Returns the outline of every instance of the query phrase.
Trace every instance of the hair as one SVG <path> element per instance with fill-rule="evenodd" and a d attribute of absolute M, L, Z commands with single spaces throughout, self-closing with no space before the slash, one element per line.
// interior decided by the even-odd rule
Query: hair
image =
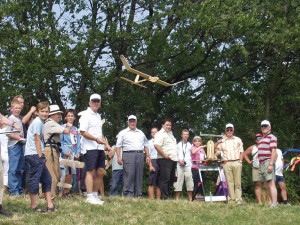
<path fill-rule="evenodd" d="M 183 129 L 181 133 L 188 133 L 190 132 L 186 129 Z"/>
<path fill-rule="evenodd" d="M 18 100 L 18 98 L 23 99 L 24 101 L 24 97 L 21 95 L 17 95 L 13 97 L 13 100 Z"/>
<path fill-rule="evenodd" d="M 173 124 L 172 120 L 169 118 L 167 118 L 162 121 L 162 125 L 163 125 L 167 122 L 171 122 L 169 123 Z"/>
<path fill-rule="evenodd" d="M 11 107 L 15 105 L 16 104 L 21 104 L 17 99 L 13 98 L 13 100 L 11 102 Z"/>
<path fill-rule="evenodd" d="M 65 113 L 65 117 L 66 117 L 68 113 L 72 113 L 76 118 L 77 116 L 77 114 L 75 109 L 66 109 Z"/>
<path fill-rule="evenodd" d="M 48 108 L 49 112 L 50 110 L 50 105 L 48 101 L 43 101 L 45 102 L 41 102 L 37 104 L 36 110 L 37 112 L 45 108 Z"/>
<path fill-rule="evenodd" d="M 197 140 L 202 142 L 202 138 L 199 136 L 195 136 L 192 141 L 195 142 L 193 141 Z"/>

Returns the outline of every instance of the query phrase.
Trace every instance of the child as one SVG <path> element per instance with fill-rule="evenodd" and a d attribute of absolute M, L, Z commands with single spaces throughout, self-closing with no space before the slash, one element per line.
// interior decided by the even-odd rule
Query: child
<path fill-rule="evenodd" d="M 198 198 L 201 195 L 203 195 L 203 189 L 199 187 L 201 186 L 199 185 L 203 185 L 203 183 L 201 184 L 199 172 L 199 166 L 203 165 L 203 161 L 206 157 L 206 154 L 204 150 L 204 147 L 207 147 L 202 145 L 202 140 L 200 136 L 195 136 L 193 139 L 193 144 L 191 148 L 192 166 L 192 171 L 194 183 L 194 188 L 193 195 L 197 195 Z M 201 172 L 202 179 L 202 183 L 204 179 L 204 173 Z"/>
<path fill-rule="evenodd" d="M 111 151 L 108 153 L 110 158 L 113 158 L 112 163 L 112 177 L 110 183 L 110 195 L 113 196 L 122 195 L 123 191 L 122 192 L 123 186 L 123 165 L 119 165 L 117 161 L 117 155 L 115 152 L 115 146 L 113 146 Z M 121 153 L 120 152 L 122 158 L 122 151 Z"/>
<path fill-rule="evenodd" d="M 37 195 L 39 191 L 39 183 L 43 184 L 42 185 L 42 192 L 45 193 L 45 198 L 47 202 L 47 212 L 55 212 L 56 209 L 51 199 L 51 177 L 49 172 L 46 166 L 45 159 L 43 154 L 44 146 L 44 141 L 43 137 L 44 125 L 45 120 L 48 118 L 49 112 L 49 102 L 40 102 L 37 106 L 37 113 L 38 117 L 36 117 L 29 127 L 27 135 L 27 139 L 25 151 L 25 160 L 29 163 L 30 167 L 30 176 L 29 180 L 28 191 L 30 195 L 31 204 L 31 208 L 38 213 L 43 211 L 37 207 Z"/>
<path fill-rule="evenodd" d="M 61 137 L 61 142 L 62 152 L 61 154 L 62 158 L 74 160 L 78 160 L 79 158 L 81 148 L 80 145 L 80 134 L 77 127 L 73 126 L 72 126 L 69 134 L 61 134 L 60 139 Z M 74 175 L 76 175 L 76 170 L 75 168 L 66 166 L 65 169 L 65 174 L 64 183 L 71 184 L 73 174 Z M 68 123 L 73 124 L 76 119 L 76 111 L 73 109 L 67 109 L 65 113 L 65 121 Z M 69 188 L 65 188 L 64 187 L 63 196 L 68 198 L 72 197 L 70 193 L 70 189 Z M 62 126 L 66 127 L 66 123 Z"/>
<path fill-rule="evenodd" d="M 11 110 L 12 114 L 7 118 L 14 123 L 21 127 L 21 133 L 7 134 L 8 138 L 8 157 L 9 161 L 8 178 L 8 183 L 9 191 L 10 195 L 17 196 L 23 194 L 22 175 L 22 170 L 24 163 L 24 147 L 25 141 L 24 136 L 24 132 L 21 117 L 20 119 L 21 105 L 18 100 L 13 100 L 11 103 Z M 7 131 L 10 131 L 11 127 L 7 127 Z"/>

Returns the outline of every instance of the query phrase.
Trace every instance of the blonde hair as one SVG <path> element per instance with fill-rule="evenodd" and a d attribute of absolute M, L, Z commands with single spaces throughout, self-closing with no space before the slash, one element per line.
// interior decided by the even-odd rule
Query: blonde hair
<path fill-rule="evenodd" d="M 193 141 L 193 142 L 197 140 L 202 142 L 202 138 L 199 136 L 195 136 L 192 141 Z"/>
<path fill-rule="evenodd" d="M 11 107 L 17 104 L 21 104 L 18 100 L 13 98 L 13 100 L 11 102 Z"/>
<path fill-rule="evenodd" d="M 37 108 L 36 106 L 36 110 L 37 112 L 45 108 L 48 108 L 49 112 L 50 110 L 49 102 L 45 101 L 43 102 L 38 103 Z"/>

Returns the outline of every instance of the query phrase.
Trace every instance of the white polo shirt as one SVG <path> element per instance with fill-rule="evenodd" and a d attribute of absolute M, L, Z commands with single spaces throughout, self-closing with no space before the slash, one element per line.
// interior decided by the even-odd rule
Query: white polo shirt
<path fill-rule="evenodd" d="M 136 128 L 135 130 L 131 130 L 130 128 L 127 128 L 119 132 L 117 140 L 116 147 L 121 147 L 123 150 L 123 152 L 127 151 L 140 150 L 144 150 L 144 147 L 148 147 L 148 141 L 146 137 L 142 131 Z"/>
<path fill-rule="evenodd" d="M 103 137 L 102 130 L 102 125 L 101 116 L 97 112 L 93 112 L 91 108 L 89 106 L 88 109 L 84 112 L 79 121 L 80 124 L 79 131 L 85 131 L 97 138 L 101 138 Z M 88 139 L 82 136 L 81 139 L 81 153 L 84 154 L 89 150 L 104 150 L 104 146 L 102 144 L 98 144 L 96 141 Z"/>

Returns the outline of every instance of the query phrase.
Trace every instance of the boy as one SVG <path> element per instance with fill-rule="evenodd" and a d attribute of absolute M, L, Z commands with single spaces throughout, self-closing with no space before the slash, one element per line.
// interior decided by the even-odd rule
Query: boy
<path fill-rule="evenodd" d="M 42 185 L 42 192 L 45 193 L 45 198 L 47 202 L 47 212 L 55 212 L 56 210 L 51 199 L 51 177 L 49 172 L 46 166 L 45 158 L 43 154 L 44 146 L 43 134 L 44 130 L 44 121 L 48 118 L 49 110 L 49 106 L 48 102 L 40 102 L 37 106 L 37 111 L 38 117 L 36 117 L 29 127 L 27 135 L 27 139 L 25 151 L 25 160 L 29 163 L 30 167 L 30 176 L 29 180 L 28 191 L 30 195 L 31 204 L 31 208 L 38 213 L 43 211 L 37 207 L 37 195 L 39 191 L 39 183 L 43 184 Z"/>
<path fill-rule="evenodd" d="M 24 146 L 25 142 L 24 135 L 24 131 L 21 120 L 20 115 L 21 109 L 21 105 L 18 100 L 12 100 L 11 105 L 11 110 L 12 114 L 7 118 L 14 123 L 12 124 L 17 124 L 21 129 L 21 133 L 7 134 L 8 138 L 8 156 L 9 160 L 8 181 L 9 191 L 10 195 L 17 196 L 23 194 L 22 175 L 22 170 L 24 163 Z M 7 131 L 9 131 L 12 129 L 8 126 Z"/>

